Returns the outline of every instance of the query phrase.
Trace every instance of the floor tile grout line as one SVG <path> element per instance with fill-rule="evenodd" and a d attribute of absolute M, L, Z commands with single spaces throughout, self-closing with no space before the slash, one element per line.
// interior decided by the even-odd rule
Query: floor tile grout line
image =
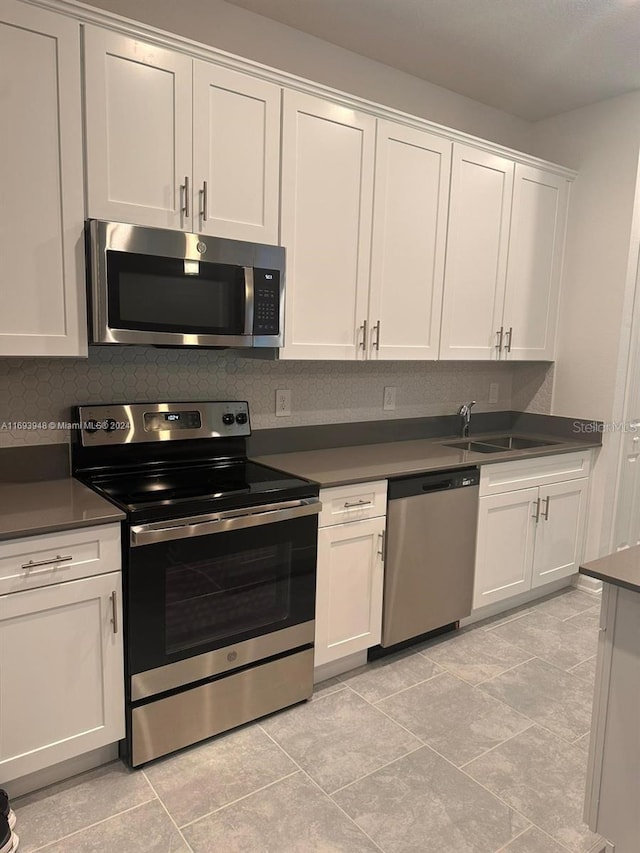
<path fill-rule="evenodd" d="M 502 671 L 494 676 L 492 676 L 479 682 L 473 683 L 468 682 L 472 687 L 477 688 L 482 686 L 480 685 L 486 684 L 491 681 L 499 678 L 505 675 L 505 674 L 534 660 L 540 660 L 536 655 L 532 655 L 531 657 Z"/>
<path fill-rule="evenodd" d="M 532 822 L 530 826 L 525 829 L 497 851 L 494 853 L 504 853 L 504 851 L 508 851 L 508 847 L 515 841 L 534 828 L 549 838 L 563 850 L 567 853 L 575 853 L 575 852 L 566 847 L 564 844 L 558 841 L 545 830 L 536 824 Z"/>
<path fill-rule="evenodd" d="M 381 710 L 378 706 L 378 702 L 386 702 L 386 700 L 412 689 L 420 684 L 426 684 L 427 682 L 446 674 L 446 670 L 444 669 L 440 672 L 436 672 L 428 678 L 424 678 L 422 681 L 418 681 L 414 684 L 411 684 L 407 687 L 403 687 L 399 690 L 396 690 L 395 693 L 391 693 L 387 696 L 383 696 L 379 699 L 371 700 L 364 696 L 349 684 L 344 685 L 358 696 L 374 708 Z"/>
<path fill-rule="evenodd" d="M 334 800 L 332 796 L 328 794 L 292 756 L 282 747 L 275 740 L 263 727 L 259 724 L 264 733 L 273 741 L 275 745 L 279 747 L 296 766 L 301 773 L 308 779 L 311 784 L 315 787 L 334 804 L 357 829 L 377 848 L 383 853 L 386 852 L 368 834 L 365 830 L 361 828 L 353 818 Z"/>
<path fill-rule="evenodd" d="M 148 777 L 144 769 L 141 769 L 142 774 L 153 791 L 161 806 L 176 829 L 180 837 L 186 845 L 187 849 L 191 853 L 193 853 L 193 849 L 187 840 L 163 801 L 153 784 Z"/>
<path fill-rule="evenodd" d="M 531 826 L 525 828 L 513 838 L 509 840 L 506 844 L 502 846 L 496 851 L 493 853 L 503 853 L 509 846 L 511 844 L 528 832 L 529 832 L 534 824 L 529 825 Z"/>
<path fill-rule="evenodd" d="M 348 687 L 361 698 L 368 702 L 372 707 L 376 707 L 377 703 L 396 696 L 412 688 L 432 680 L 442 675 L 447 671 L 443 669 L 445 668 L 439 667 L 444 671 L 435 673 L 427 678 L 408 686 L 375 700 L 368 699 L 360 693 L 353 687 L 345 682 L 345 686 Z"/>
<path fill-rule="evenodd" d="M 385 853 L 384 849 L 357 823 L 355 819 L 351 817 L 339 803 L 334 800 L 332 795 L 327 794 L 317 782 L 311 777 L 309 773 L 302 768 L 300 768 L 302 772 L 310 782 L 312 784 L 323 794 L 328 797 L 332 804 L 341 811 L 348 820 L 382 853 Z"/>
<path fill-rule="evenodd" d="M 422 749 L 426 744 L 420 741 L 420 743 L 402 755 L 396 757 L 374 769 L 330 792 L 325 792 L 328 796 L 332 797 L 351 785 L 358 783 L 375 773 L 386 768 L 395 763 Z"/>
<path fill-rule="evenodd" d="M 536 722 L 530 718 L 523 715 L 530 723 L 530 725 L 518 732 L 506 738 L 502 741 L 489 748 L 460 765 L 454 765 L 461 770 L 466 766 L 476 760 L 484 757 L 500 747 L 502 747 L 514 738 L 526 732 L 532 727 L 536 725 Z"/>
<path fill-rule="evenodd" d="M 299 771 L 297 764 L 296 769 L 291 772 L 260 787 L 246 794 L 220 806 L 179 826 L 176 824 L 181 831 L 192 826 L 197 823 L 213 815 L 223 811 L 232 806 L 236 805 L 255 794 L 259 793 L 286 779 L 296 775 Z"/>
<path fill-rule="evenodd" d="M 153 796 L 148 800 L 142 802 L 88 825 L 81 828 L 60 838 L 32 850 L 31 853 L 37 853 L 69 839 L 85 831 L 96 827 L 114 818 L 119 817 L 142 807 L 156 800 L 157 796 Z"/>

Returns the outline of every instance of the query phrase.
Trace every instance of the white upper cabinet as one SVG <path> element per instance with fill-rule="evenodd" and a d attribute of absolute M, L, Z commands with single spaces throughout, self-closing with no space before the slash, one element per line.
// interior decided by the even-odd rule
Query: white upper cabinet
<path fill-rule="evenodd" d="M 378 120 L 369 317 L 370 357 L 380 359 L 433 359 L 438 358 L 452 143 L 444 138 L 388 121 Z"/>
<path fill-rule="evenodd" d="M 506 278 L 511 200 L 513 187 L 514 161 L 484 151 L 459 144 L 454 144 L 441 338 L 440 357 L 445 359 L 477 360 L 498 358 Z"/>
<path fill-rule="evenodd" d="M 505 356 L 512 360 L 553 360 L 554 350 L 568 196 L 568 182 L 561 176 L 516 163 L 504 313 Z"/>
<path fill-rule="evenodd" d="M 555 339 L 568 199 L 568 180 L 558 175 L 455 143 L 454 150 L 440 357 L 446 359 L 553 360 L 555 351 Z"/>
<path fill-rule="evenodd" d="M 87 353 L 85 312 L 84 233 L 81 102 L 80 27 L 76 21 L 13 0 L 4 0 L 0 6 L 0 182 L 3 194 L 0 209 L 0 276 L 3 298 L 0 313 L 0 356 L 81 356 Z"/>
<path fill-rule="evenodd" d="M 285 327 L 285 346 L 281 358 L 354 359 L 366 352 L 366 325 L 369 278 L 376 119 L 372 117 L 312 96 L 285 90 L 283 104 L 281 243 L 287 251 L 287 289 Z"/>
<path fill-rule="evenodd" d="M 194 230 L 200 233 L 272 244 L 278 244 L 279 171 L 280 153 L 280 109 L 281 91 L 278 86 L 198 60 L 194 64 L 193 172 L 194 188 Z"/>
<path fill-rule="evenodd" d="M 280 125 L 280 86 L 96 27 L 85 27 L 85 91 L 87 162 L 87 199 L 88 217 L 203 233 L 240 240 L 278 244 Z"/>
<path fill-rule="evenodd" d="M 89 217 L 159 227 L 191 230 L 192 112 L 192 60 L 187 56 L 92 26 L 85 26 L 85 91 L 87 178 L 87 208 Z"/>

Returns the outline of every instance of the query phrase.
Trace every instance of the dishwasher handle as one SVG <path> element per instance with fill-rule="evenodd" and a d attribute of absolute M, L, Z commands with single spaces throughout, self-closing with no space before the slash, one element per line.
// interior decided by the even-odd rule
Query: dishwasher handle
<path fill-rule="evenodd" d="M 454 483 L 451 479 L 444 481 L 436 483 L 422 483 L 422 493 L 429 493 L 448 490 L 454 488 Z"/>
<path fill-rule="evenodd" d="M 389 481 L 388 490 L 388 500 L 393 500 L 446 491 L 461 488 L 479 485 L 479 469 L 475 467 L 460 469 L 448 470 L 408 477 Z"/>

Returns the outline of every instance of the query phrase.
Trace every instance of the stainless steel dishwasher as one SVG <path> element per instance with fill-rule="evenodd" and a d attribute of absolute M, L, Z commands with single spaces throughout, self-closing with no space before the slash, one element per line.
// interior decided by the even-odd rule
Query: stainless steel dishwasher
<path fill-rule="evenodd" d="M 479 469 L 465 468 L 389 481 L 383 614 L 382 647 L 389 647 L 457 621 L 468 615 L 472 607 L 479 486 Z"/>

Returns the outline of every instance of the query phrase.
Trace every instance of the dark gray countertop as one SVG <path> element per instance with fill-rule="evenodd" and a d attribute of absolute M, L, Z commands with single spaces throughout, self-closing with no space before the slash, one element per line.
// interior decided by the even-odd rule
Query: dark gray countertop
<path fill-rule="evenodd" d="M 458 441 L 455 436 L 319 449 L 298 452 L 271 454 L 254 457 L 255 461 L 317 482 L 324 487 L 343 485 L 459 467 L 488 464 L 511 460 L 545 456 L 599 447 L 600 441 L 565 439 L 555 436 L 526 434 L 531 437 L 553 440 L 554 444 L 521 450 L 506 450 L 489 454 L 459 450 L 444 446 L 444 442 Z M 482 434 L 474 434 L 474 440 L 482 440 Z"/>
<path fill-rule="evenodd" d="M 10 539 L 88 526 L 117 522 L 125 517 L 122 511 L 73 478 L 69 477 L 62 479 L 24 483 L 0 483 L 0 540 Z"/>
<path fill-rule="evenodd" d="M 579 568 L 580 573 L 614 585 L 620 586 L 635 592 L 640 592 L 640 546 L 634 546 L 587 563 Z"/>

